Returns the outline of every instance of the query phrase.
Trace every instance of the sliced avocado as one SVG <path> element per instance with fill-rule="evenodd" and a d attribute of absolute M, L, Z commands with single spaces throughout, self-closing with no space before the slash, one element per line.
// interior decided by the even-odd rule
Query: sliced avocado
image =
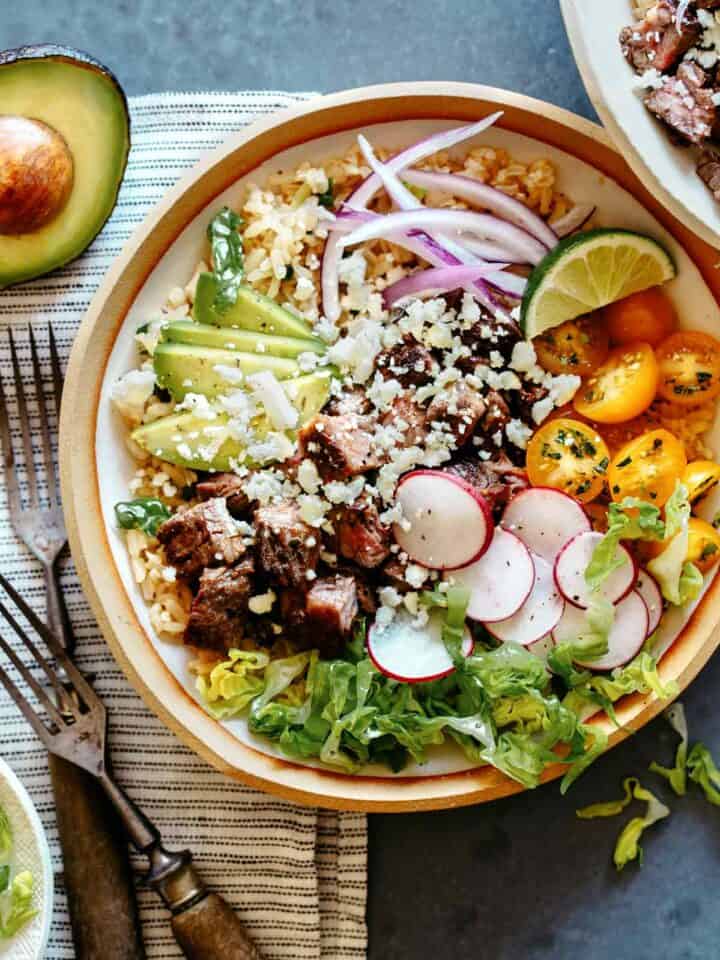
<path fill-rule="evenodd" d="M 326 346 L 323 340 L 269 335 L 250 330 L 242 330 L 231 328 L 221 328 L 208 324 L 191 321 L 174 321 L 163 328 L 163 339 L 167 341 L 204 346 L 220 349 L 232 349 L 277 357 L 295 358 L 304 353 L 310 352 L 320 354 L 325 352 Z"/>
<path fill-rule="evenodd" d="M 153 362 L 159 386 L 169 390 L 175 400 L 182 400 L 187 393 L 198 393 L 210 398 L 237 388 L 237 384 L 216 367 L 220 366 L 239 370 L 246 376 L 263 371 L 271 371 L 280 381 L 300 374 L 299 364 L 292 359 L 260 354 L 175 343 L 165 342 L 157 346 L 153 355 Z"/>
<path fill-rule="evenodd" d="M 118 81 L 109 70 L 88 55 L 68 48 L 50 44 L 0 52 L 0 193 L 0 288 L 47 273 L 77 257 L 91 243 L 113 210 L 126 166 L 130 142 L 127 103 Z"/>
<path fill-rule="evenodd" d="M 161 459 L 177 465 L 199 470 L 225 471 L 232 469 L 231 461 L 240 462 L 244 459 L 242 446 L 228 431 L 228 415 L 220 412 L 215 420 L 202 419 L 191 413 L 181 413 L 164 417 L 136 429 L 132 435 L 133 440 L 150 453 Z M 322 371 L 284 381 L 282 385 L 299 411 L 301 425 L 321 410 L 328 398 L 332 372 Z M 253 426 L 259 439 L 270 431 L 270 423 L 262 416 L 256 419 Z M 225 436 L 213 457 L 208 457 L 209 449 L 217 447 L 218 440 L 223 437 L 223 431 Z"/>
<path fill-rule="evenodd" d="M 281 307 L 272 300 L 244 285 L 240 287 L 235 304 L 220 312 L 213 307 L 215 292 L 215 281 L 212 274 L 206 273 L 199 276 L 194 302 L 193 317 L 195 321 L 225 327 L 232 327 L 273 335 L 306 338 L 312 338 L 312 328 L 303 320 Z"/>

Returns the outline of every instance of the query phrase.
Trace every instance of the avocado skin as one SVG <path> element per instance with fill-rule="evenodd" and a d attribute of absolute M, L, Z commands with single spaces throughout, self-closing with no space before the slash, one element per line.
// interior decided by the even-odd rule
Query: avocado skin
<path fill-rule="evenodd" d="M 88 53 L 65 45 L 49 43 L 31 45 L 0 51 L 0 70 L 24 61 L 49 60 L 65 62 L 78 68 L 100 73 L 114 87 L 121 104 L 125 122 L 125 145 L 123 161 L 118 175 L 112 202 L 103 221 L 93 229 L 92 234 L 83 238 L 82 246 L 71 254 L 51 263 L 47 268 L 40 267 L 35 271 L 25 273 L 17 278 L 5 281 L 0 273 L 0 290 L 25 281 L 49 274 L 77 258 L 89 247 L 103 228 L 115 208 L 119 191 L 123 181 L 131 144 L 131 122 L 126 95 L 118 79 L 110 69 Z M 63 218 L 61 212 L 58 219 Z"/>

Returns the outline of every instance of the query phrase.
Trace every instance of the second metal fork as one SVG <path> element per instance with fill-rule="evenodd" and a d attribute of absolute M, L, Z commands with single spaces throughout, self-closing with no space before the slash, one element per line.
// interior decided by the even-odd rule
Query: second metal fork
<path fill-rule="evenodd" d="M 0 377 L 0 435 L 11 521 L 16 533 L 43 566 L 45 577 L 48 625 L 72 655 L 74 642 L 67 611 L 57 580 L 55 566 L 67 540 L 59 490 L 59 483 L 52 447 L 49 416 L 35 336 L 30 326 L 29 337 L 34 385 L 40 420 L 40 442 L 45 480 L 46 496 L 42 497 L 41 478 L 36 469 L 29 408 L 12 331 L 8 331 L 10 350 L 27 484 L 27 496 L 23 498 L 19 479 L 6 398 L 3 383 Z M 59 417 L 63 381 L 58 351 L 53 331 L 49 326 L 48 331 L 55 413 Z"/>

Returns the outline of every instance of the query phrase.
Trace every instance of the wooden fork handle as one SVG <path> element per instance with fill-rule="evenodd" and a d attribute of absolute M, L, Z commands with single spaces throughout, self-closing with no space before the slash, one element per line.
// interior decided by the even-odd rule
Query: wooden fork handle
<path fill-rule="evenodd" d="M 172 918 L 172 928 L 177 941 L 188 960 L 262 960 L 261 955 L 235 912 L 225 900 L 215 893 L 209 893 Z"/>

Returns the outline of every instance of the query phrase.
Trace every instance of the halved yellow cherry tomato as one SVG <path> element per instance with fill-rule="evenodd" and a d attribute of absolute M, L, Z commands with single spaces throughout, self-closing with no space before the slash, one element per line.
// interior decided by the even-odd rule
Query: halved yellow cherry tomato
<path fill-rule="evenodd" d="M 673 304 L 664 294 L 658 286 L 631 295 L 608 305 L 604 310 L 604 314 L 610 341 L 614 344 L 625 344 L 640 341 L 656 346 L 673 332 L 677 325 L 677 318 Z"/>
<path fill-rule="evenodd" d="M 626 497 L 636 497 L 653 503 L 659 507 L 665 504 L 675 488 L 676 483 L 682 476 L 687 464 L 683 444 L 667 430 L 657 429 L 646 433 L 628 442 L 615 454 L 609 466 L 607 476 L 610 493 L 613 500 L 620 501 Z"/>
<path fill-rule="evenodd" d="M 592 500 L 601 493 L 609 460 L 608 450 L 603 440 L 593 428 L 579 421 L 568 419 L 554 419 L 543 424 L 529 440 L 526 455 L 526 466 L 530 483 L 535 486 L 549 486 L 563 491 L 585 502 Z"/>
<path fill-rule="evenodd" d="M 689 521 L 688 527 L 689 541 L 686 559 L 694 564 L 703 573 L 707 573 L 720 559 L 720 533 L 709 523 L 693 516 Z"/>
<path fill-rule="evenodd" d="M 658 373 L 654 352 L 648 344 L 640 342 L 612 349 L 607 359 L 580 387 L 574 398 L 575 411 L 602 424 L 621 423 L 638 416 L 648 408 L 654 399 L 657 387 Z"/>
<path fill-rule="evenodd" d="M 703 497 L 715 486 L 720 482 L 720 465 L 710 460 L 697 460 L 689 463 L 685 469 L 681 479 L 688 491 L 688 498 L 691 503 Z"/>
<path fill-rule="evenodd" d="M 691 406 L 707 402 L 720 395 L 720 342 L 710 335 L 695 331 L 684 331 L 673 334 L 660 344 L 656 352 L 659 371 L 658 392 L 665 399 L 675 404 Z"/>
<path fill-rule="evenodd" d="M 585 376 L 593 372 L 606 359 L 608 352 L 608 334 L 600 317 L 594 313 L 567 321 L 537 337 L 533 341 L 539 364 L 547 371 L 555 375 L 564 374 L 574 374 Z"/>

